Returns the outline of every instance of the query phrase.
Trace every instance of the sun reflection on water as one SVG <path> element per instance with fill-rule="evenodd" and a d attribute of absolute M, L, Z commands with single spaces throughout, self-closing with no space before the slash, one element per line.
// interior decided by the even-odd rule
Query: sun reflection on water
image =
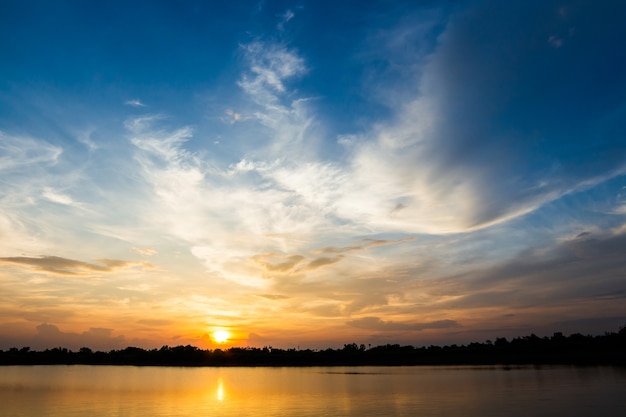
<path fill-rule="evenodd" d="M 221 403 L 224 399 L 224 385 L 222 380 L 221 377 L 218 381 L 216 395 L 217 400 Z"/>

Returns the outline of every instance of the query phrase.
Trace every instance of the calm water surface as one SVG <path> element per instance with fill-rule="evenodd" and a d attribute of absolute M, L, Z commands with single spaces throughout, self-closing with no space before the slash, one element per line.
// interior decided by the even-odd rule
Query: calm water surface
<path fill-rule="evenodd" d="M 597 367 L 525 367 L 508 369 L 500 367 L 347 367 L 271 368 L 198 368 L 109 366 L 0 366 L 0 415 L 4 417 L 23 416 L 52 417 L 86 416 L 90 417 L 119 416 L 424 416 L 623 416 L 626 409 L 626 369 Z"/>

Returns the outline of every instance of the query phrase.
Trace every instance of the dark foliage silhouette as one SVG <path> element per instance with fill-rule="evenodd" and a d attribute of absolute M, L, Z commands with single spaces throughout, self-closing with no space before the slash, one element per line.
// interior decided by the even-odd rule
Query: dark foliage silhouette
<path fill-rule="evenodd" d="M 345 344 L 342 349 L 313 350 L 241 347 L 225 349 L 204 350 L 190 345 L 171 347 L 167 346 L 150 350 L 134 347 L 106 352 L 98 351 L 85 347 L 76 352 L 61 347 L 35 352 L 28 347 L 12 348 L 6 351 L 0 350 L 0 365 L 27 364 L 58 364 L 207 366 L 328 366 L 351 365 L 490 365 L 553 364 L 626 366 L 626 325 L 617 332 L 609 332 L 599 336 L 582 335 L 578 333 L 566 336 L 559 332 L 550 337 L 539 337 L 534 334 L 509 340 L 497 337 L 494 341 L 474 342 L 467 345 L 455 345 L 419 347 L 390 344 L 367 348 L 362 344 Z"/>

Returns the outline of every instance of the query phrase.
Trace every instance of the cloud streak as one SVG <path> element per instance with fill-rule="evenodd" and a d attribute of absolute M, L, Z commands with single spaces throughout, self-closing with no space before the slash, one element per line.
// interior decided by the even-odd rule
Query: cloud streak
<path fill-rule="evenodd" d="M 453 320 L 442 320 L 430 322 L 416 323 L 397 322 L 391 321 L 384 321 L 377 317 L 366 317 L 346 322 L 350 326 L 371 330 L 387 332 L 385 331 L 420 331 L 430 329 L 446 329 L 459 327 L 459 324 Z"/>
<path fill-rule="evenodd" d="M 140 108 L 146 107 L 146 105 L 139 100 L 137 99 L 133 99 L 131 100 L 126 100 L 124 104 L 128 106 Z"/>
<path fill-rule="evenodd" d="M 58 160 L 62 153 L 62 149 L 51 144 L 28 137 L 16 136 L 0 131 L 0 171 L 20 171 L 36 165 L 54 165 Z"/>
<path fill-rule="evenodd" d="M 26 257 L 21 256 L 19 257 L 0 257 L 0 263 L 29 267 L 39 271 L 60 275 L 71 276 L 80 276 L 91 275 L 98 272 L 112 272 L 120 269 L 138 266 L 146 268 L 152 266 L 146 262 L 133 262 L 111 259 L 98 259 L 96 263 L 91 263 L 55 256 Z"/>

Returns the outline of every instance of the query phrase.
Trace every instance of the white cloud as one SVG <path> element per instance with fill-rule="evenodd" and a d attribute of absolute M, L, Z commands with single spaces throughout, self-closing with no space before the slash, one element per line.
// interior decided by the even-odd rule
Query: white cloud
<path fill-rule="evenodd" d="M 0 233 L 3 237 L 0 241 L 0 249 L 6 254 L 43 250 L 47 245 L 47 233 L 54 227 L 46 223 L 46 216 L 53 216 L 54 210 L 39 211 L 38 204 L 46 187 L 64 177 L 64 168 L 60 162 L 64 150 L 45 141 L 30 137 L 11 135 L 0 131 L 0 170 L 2 178 L 2 191 L 0 191 Z M 51 170 L 57 170 L 63 174 L 51 175 Z M 64 200 L 62 196 L 57 196 L 59 200 Z"/>
<path fill-rule="evenodd" d="M 144 256 L 152 256 L 158 253 L 157 250 L 148 247 L 144 248 L 140 248 L 134 247 L 133 250 L 134 251 Z"/>
<path fill-rule="evenodd" d="M 159 125 L 166 119 L 158 114 L 128 120 L 126 124 L 142 173 L 153 193 L 144 213 L 146 223 L 185 242 L 194 256 L 202 261 L 209 273 L 246 286 L 268 287 L 273 284 L 263 276 L 263 270 L 249 259 L 260 253 L 275 253 L 289 256 L 310 250 L 321 244 L 340 243 L 357 235 L 400 233 L 452 234 L 478 230 L 522 216 L 563 195 L 591 187 L 619 172 L 567 181 L 542 175 L 527 179 L 511 178 L 506 158 L 499 161 L 496 147 L 491 164 L 484 166 L 470 147 L 455 164 L 450 156 L 465 149 L 465 133 L 479 125 L 489 112 L 481 107 L 472 113 L 477 119 L 453 125 L 449 116 L 463 106 L 474 90 L 460 92 L 461 103 L 450 102 L 447 75 L 439 70 L 449 63 L 447 34 L 421 73 L 419 94 L 394 108 L 396 114 L 388 120 L 377 123 L 364 133 L 336 136 L 346 154 L 334 161 L 322 160 L 316 151 L 316 145 L 325 138 L 317 131 L 314 107 L 306 98 L 295 97 L 288 87 L 289 80 L 308 71 L 302 58 L 284 46 L 257 42 L 240 47 L 250 68 L 238 83 L 255 108 L 245 113 L 247 122 L 240 132 L 255 138 L 261 137 L 260 144 L 241 154 L 238 161 L 225 166 L 209 154 L 189 151 L 195 133 L 188 127 L 169 129 Z M 226 112 L 233 122 L 242 120 L 241 114 L 230 108 Z"/>
<path fill-rule="evenodd" d="M 90 151 L 94 151 L 98 149 L 99 149 L 99 147 L 91 138 L 92 132 L 93 134 L 94 129 L 87 129 L 89 130 L 84 130 L 77 133 L 76 136 L 78 141 L 86 146 Z"/>
<path fill-rule="evenodd" d="M 28 137 L 11 135 L 4 132 L 0 131 L 0 171 L 4 171 L 22 169 L 28 169 L 31 165 L 48 164 L 55 164 L 62 153 L 62 149 L 49 143 Z"/>
<path fill-rule="evenodd" d="M 533 142 L 518 124 L 502 122 L 508 106 L 522 106 L 528 93 L 516 91 L 527 85 L 507 78 L 511 72 L 524 79 L 523 69 L 513 68 L 505 49 L 516 45 L 508 32 L 502 35 L 497 44 L 490 43 L 497 36 L 477 36 L 473 30 L 476 20 L 487 19 L 485 10 L 476 10 L 467 15 L 460 14 L 448 24 L 446 30 L 439 36 L 437 45 L 427 59 L 418 53 L 413 61 L 405 61 L 410 54 L 402 53 L 400 59 L 406 71 L 398 70 L 404 88 L 398 88 L 398 82 L 386 80 L 375 88 L 387 91 L 391 116 L 359 136 L 341 135 L 338 140 L 348 155 L 349 167 L 341 167 L 343 181 L 337 184 L 339 190 L 334 205 L 338 216 L 377 232 L 450 233 L 472 231 L 514 219 L 532 212 L 566 195 L 593 187 L 624 172 L 623 164 L 580 174 L 564 167 L 555 168 L 560 152 L 556 147 L 540 161 L 524 144 Z M 392 33 L 393 43 L 390 54 L 408 46 Z M 486 23 L 485 30 L 495 34 L 502 27 Z M 562 40 L 554 35 L 548 41 L 555 47 L 562 46 Z M 395 54 L 387 60 L 398 64 Z M 502 19 L 515 19 L 511 13 Z M 537 109 L 524 108 L 530 114 Z"/>
<path fill-rule="evenodd" d="M 192 136 L 191 130 L 186 128 L 170 131 L 154 129 L 144 121 L 130 121 L 126 124 L 133 131 L 131 141 L 136 147 L 136 158 L 142 169 L 144 177 L 153 190 L 152 200 L 146 208 L 145 221 L 157 229 L 188 242 L 193 254 L 204 262 L 209 270 L 218 273 L 223 277 L 239 282 L 255 280 L 249 269 L 244 274 L 241 269 L 246 268 L 243 261 L 256 253 L 276 244 L 276 239 L 266 237 L 271 234 L 294 233 L 313 227 L 307 221 L 307 208 L 292 204 L 295 197 L 290 191 L 278 189 L 263 184 L 268 178 L 251 178 L 247 173 L 253 172 L 265 174 L 263 170 L 264 163 L 258 164 L 243 160 L 235 166 L 220 169 L 218 164 L 184 149 L 184 145 Z"/>
<path fill-rule="evenodd" d="M 124 104 L 129 106 L 136 107 L 146 107 L 146 105 L 139 100 L 137 99 L 133 99 L 131 100 L 127 100 Z"/>
<path fill-rule="evenodd" d="M 76 205 L 73 199 L 69 196 L 65 194 L 61 193 L 54 189 L 50 187 L 46 187 L 42 194 L 43 197 L 52 202 L 63 205 L 72 206 Z"/>
<path fill-rule="evenodd" d="M 152 127 L 154 123 L 155 123 L 166 118 L 163 114 L 151 114 L 138 117 L 131 118 L 126 120 L 124 124 L 125 128 L 131 132 L 140 132 L 144 131 L 148 127 Z"/>
<path fill-rule="evenodd" d="M 304 60 L 283 46 L 274 44 L 268 44 L 260 42 L 255 42 L 242 46 L 244 54 L 250 65 L 250 74 L 244 75 L 238 84 L 247 93 L 260 104 L 267 106 L 273 103 L 277 100 L 276 93 L 281 93 L 285 91 L 285 87 L 284 83 L 287 79 L 304 74 L 307 70 L 304 64 Z"/>
<path fill-rule="evenodd" d="M 280 21 L 277 26 L 277 29 L 280 31 L 284 30 L 284 28 L 285 24 L 291 20 L 295 15 L 293 11 L 289 9 L 281 16 L 281 17 Z"/>
<path fill-rule="evenodd" d="M 284 21 L 287 22 L 291 20 L 295 15 L 291 10 L 287 10 L 283 16 Z"/>
<path fill-rule="evenodd" d="M 224 113 L 228 116 L 227 121 L 231 124 L 233 124 L 239 122 L 243 120 L 242 115 L 238 113 L 231 109 L 227 109 Z"/>

